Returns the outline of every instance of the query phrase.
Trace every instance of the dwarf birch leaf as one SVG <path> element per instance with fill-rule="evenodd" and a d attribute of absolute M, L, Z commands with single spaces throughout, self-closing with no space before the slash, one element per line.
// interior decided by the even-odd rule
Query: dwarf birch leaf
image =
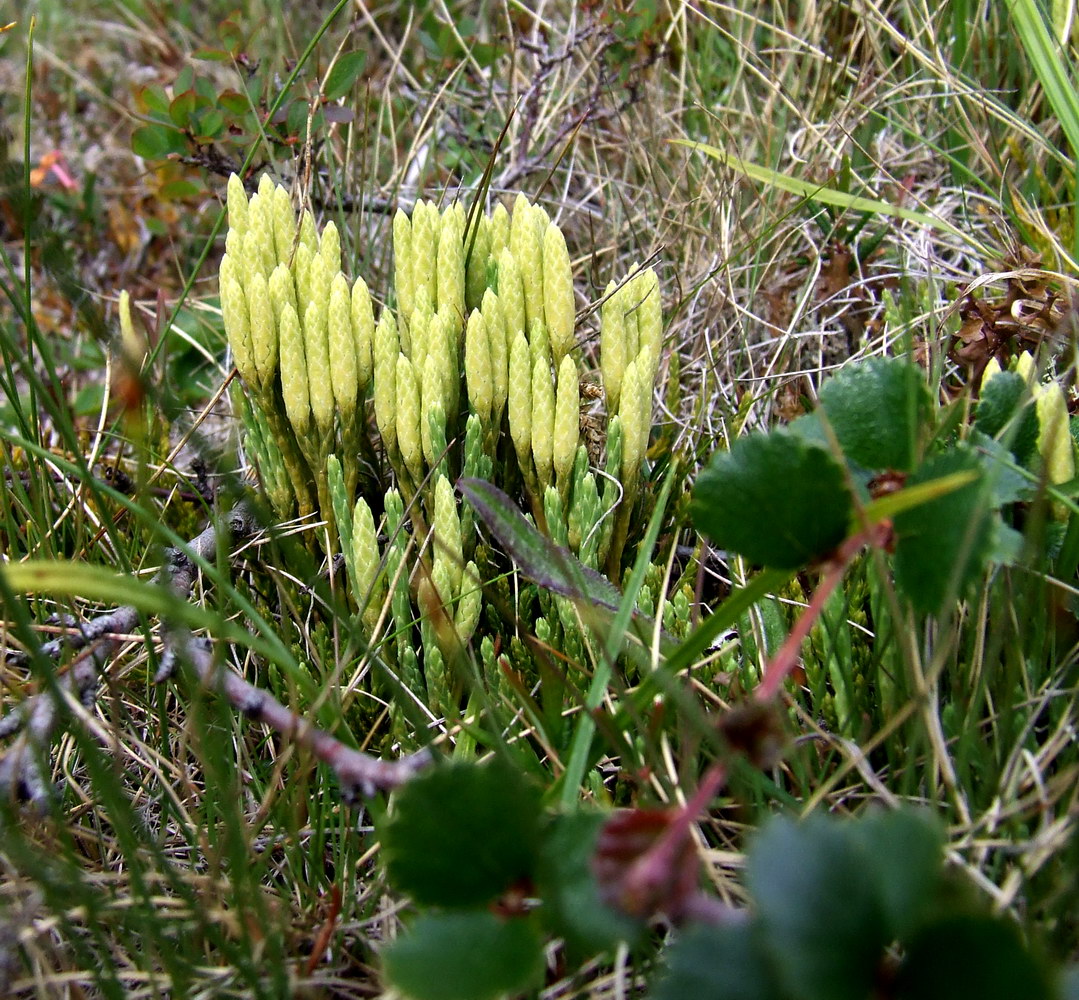
<path fill-rule="evenodd" d="M 853 506 L 839 462 L 824 448 L 781 429 L 767 434 L 753 434 L 736 440 L 730 451 L 715 453 L 695 484 L 691 511 L 695 525 L 719 547 L 742 555 L 752 563 L 790 570 L 828 555 L 846 536 Z"/>
<path fill-rule="evenodd" d="M 666 951 L 664 969 L 655 988 L 649 994 L 650 1000 L 780 1000 L 786 996 L 776 983 L 775 974 L 762 945 L 760 930 L 755 922 L 728 926 L 690 925 Z"/>
<path fill-rule="evenodd" d="M 991 438 L 1001 437 L 1018 463 L 1023 464 L 1030 458 L 1036 448 L 1039 430 L 1039 424 L 1035 406 L 1029 405 L 1031 398 L 1025 379 L 1015 372 L 1001 372 L 984 382 L 975 412 L 976 429 Z"/>
<path fill-rule="evenodd" d="M 879 963 L 889 940 L 865 848 L 852 826 L 815 813 L 799 824 L 785 816 L 772 821 L 758 835 L 748 858 L 747 882 L 758 908 L 766 948 L 786 994 L 798 1000 L 863 1000 L 872 994 Z"/>
<path fill-rule="evenodd" d="M 545 923 L 552 932 L 563 938 L 572 955 L 581 960 L 611 949 L 623 942 L 635 943 L 642 937 L 646 924 L 610 907 L 602 900 L 591 862 L 599 832 L 608 817 L 606 813 L 581 811 L 556 817 L 545 832 L 537 885 L 544 902 Z"/>
<path fill-rule="evenodd" d="M 862 816 L 852 824 L 853 831 L 864 847 L 867 873 L 874 883 L 889 937 L 897 939 L 905 938 L 916 928 L 934 900 L 934 890 L 940 879 L 943 861 L 943 831 L 929 814 L 907 809 L 892 811 L 876 811 Z"/>
<path fill-rule="evenodd" d="M 911 475 L 908 485 L 916 485 L 959 472 L 975 473 L 970 482 L 936 499 L 898 514 L 894 521 L 896 537 L 895 572 L 897 584 L 918 611 L 927 614 L 940 614 L 948 601 L 962 598 L 982 571 L 990 553 L 991 512 L 983 467 L 977 455 L 964 446 L 931 457 Z"/>
<path fill-rule="evenodd" d="M 930 398 L 922 370 L 909 362 L 894 358 L 875 358 L 847 367 L 823 384 L 820 391 L 820 403 L 845 455 L 860 466 L 873 470 L 888 469 L 908 471 L 916 464 L 921 430 L 929 414 Z"/>
<path fill-rule="evenodd" d="M 408 782 L 395 796 L 387 820 L 380 826 L 379 833 L 388 874 L 395 888 L 410 895 L 417 903 L 438 906 L 478 906 L 494 900 L 514 883 L 532 877 L 538 856 L 540 839 L 540 795 L 535 786 L 507 764 L 499 760 L 483 766 L 461 762 L 436 767 Z"/>
<path fill-rule="evenodd" d="M 543 970 L 543 943 L 533 923 L 521 918 L 503 919 L 487 911 L 467 911 L 423 915 L 382 953 L 386 975 L 392 984 L 413 1000 L 479 1000 L 523 993 L 541 982 Z"/>
<path fill-rule="evenodd" d="M 977 997 L 981 1000 L 1010 1000 L 1021 997 L 1025 1000 L 1048 1000 L 1051 994 L 1045 973 L 1025 948 L 1014 925 L 997 917 L 960 915 L 946 918 L 926 926 L 910 945 L 899 971 L 893 995 L 901 1000 L 940 1000 L 962 996 Z"/>

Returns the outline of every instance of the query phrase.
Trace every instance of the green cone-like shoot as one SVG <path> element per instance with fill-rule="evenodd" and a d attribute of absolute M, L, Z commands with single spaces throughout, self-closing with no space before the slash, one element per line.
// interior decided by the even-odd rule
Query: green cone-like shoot
<path fill-rule="evenodd" d="M 498 203 L 492 213 L 490 219 L 490 254 L 497 260 L 501 257 L 502 251 L 509 247 L 511 222 L 509 212 L 503 204 Z"/>
<path fill-rule="evenodd" d="M 247 301 L 252 352 L 251 357 L 257 376 L 259 386 L 266 391 L 272 386 L 277 367 L 278 339 L 266 278 L 257 270 L 248 274 L 245 286 L 245 297 Z"/>
<path fill-rule="evenodd" d="M 357 407 L 360 387 L 356 348 L 351 315 L 351 299 L 347 279 L 339 271 L 331 282 L 327 318 L 330 371 L 333 394 L 339 412 L 344 420 L 350 421 Z"/>
<path fill-rule="evenodd" d="M 297 233 L 297 222 L 291 199 L 285 188 L 277 185 L 272 194 L 272 220 L 275 255 L 277 263 L 285 263 L 290 260 Z"/>
<path fill-rule="evenodd" d="M 424 288 L 433 307 L 437 308 L 436 290 L 437 256 L 440 221 L 438 210 L 434 205 L 417 200 L 412 217 L 412 236 L 411 247 L 413 286 L 413 295 L 417 295 L 420 289 Z"/>
<path fill-rule="evenodd" d="M 397 395 L 396 390 L 396 370 L 399 348 L 396 323 L 391 312 L 383 308 L 375 333 L 373 345 L 373 393 L 376 424 L 386 449 L 392 452 L 397 443 L 396 424 Z"/>
<path fill-rule="evenodd" d="M 518 265 L 522 279 L 525 302 L 526 320 L 530 329 L 534 320 L 544 318 L 544 285 L 542 244 L 533 207 L 522 193 L 517 195 L 511 219 L 510 248 Z"/>
<path fill-rule="evenodd" d="M 574 345 L 574 328 L 575 310 L 571 263 L 563 234 L 556 225 L 550 224 L 546 228 L 543 241 L 543 271 L 544 317 L 550 340 L 554 363 L 558 366 Z"/>
<path fill-rule="evenodd" d="M 326 272 L 331 278 L 341 271 L 341 251 L 340 236 L 335 224 L 331 221 L 327 221 L 320 238 L 319 253 L 325 266 Z"/>
<path fill-rule="evenodd" d="M 443 371 L 434 355 L 428 355 L 423 365 L 420 382 L 421 419 L 420 424 L 422 450 L 428 466 L 433 467 L 441 456 L 434 453 L 428 413 L 436 406 L 443 416 L 443 439 L 445 435 L 444 431 L 445 399 L 443 377 Z"/>
<path fill-rule="evenodd" d="M 492 405 L 493 423 L 497 427 L 506 404 L 508 393 L 508 376 L 509 346 L 502 309 L 498 297 L 491 289 L 484 291 L 481 309 L 489 344 L 493 390 Z"/>
<path fill-rule="evenodd" d="M 624 316 L 620 294 L 615 283 L 611 281 L 607 286 L 601 308 L 600 339 L 600 357 L 604 388 L 608 413 L 618 413 L 621 386 L 626 364 L 628 360 L 625 349 Z"/>
<path fill-rule="evenodd" d="M 440 222 L 437 255 L 436 278 L 437 288 L 436 299 L 437 311 L 451 320 L 456 331 L 463 330 L 465 319 L 465 275 L 462 221 L 459 213 L 452 206 L 444 212 Z"/>
<path fill-rule="evenodd" d="M 351 323 L 357 366 L 357 374 L 361 393 L 371 381 L 373 373 L 373 348 L 375 328 L 372 300 L 366 283 L 362 277 L 357 277 L 352 287 L 350 302 Z"/>
<path fill-rule="evenodd" d="M 304 343 L 307 366 L 311 409 L 319 432 L 324 435 L 332 433 L 334 418 L 334 405 L 328 341 L 328 303 L 329 283 L 324 262 L 320 256 L 316 255 L 311 259 L 310 276 L 310 300 L 305 309 L 303 320 Z"/>
<path fill-rule="evenodd" d="M 234 363 L 241 377 L 248 386 L 257 389 L 259 384 L 252 354 L 249 314 L 243 287 L 236 273 L 240 270 L 229 253 L 221 260 L 219 283 L 223 322 L 233 354 Z"/>
<path fill-rule="evenodd" d="M 532 367 L 532 452 L 538 479 L 540 487 L 550 484 L 553 465 L 555 403 L 555 395 L 549 363 L 544 360 L 538 360 Z"/>
<path fill-rule="evenodd" d="M 531 451 L 532 431 L 532 370 L 530 350 L 522 330 L 515 335 L 511 345 L 508 375 L 509 390 L 507 403 L 510 432 L 519 461 L 523 469 L 527 469 Z"/>
<path fill-rule="evenodd" d="M 465 369 L 468 398 L 473 410 L 484 423 L 490 422 L 494 396 L 494 384 L 491 361 L 491 348 L 485 321 L 480 311 L 473 311 L 469 316 L 466 333 L 465 354 Z"/>
<path fill-rule="evenodd" d="M 404 354 L 399 354 L 396 361 L 396 434 L 398 447 L 406 467 L 416 484 L 423 480 L 423 459 L 422 452 L 420 391 L 412 364 Z"/>
<path fill-rule="evenodd" d="M 226 191 L 226 197 L 229 229 L 240 237 L 245 233 L 248 221 L 248 197 L 242 181 L 237 174 L 233 173 L 229 176 Z"/>
<path fill-rule="evenodd" d="M 568 356 L 563 357 L 559 368 L 554 421 L 553 464 L 559 487 L 564 496 L 567 494 L 580 434 L 580 407 L 579 376 L 572 358 Z"/>
<path fill-rule="evenodd" d="M 525 333 L 527 329 L 526 310 L 522 281 L 518 263 L 511 251 L 506 248 L 499 257 L 498 276 L 498 297 L 502 306 L 508 341 L 512 343 L 512 339 L 518 333 Z"/>
<path fill-rule="evenodd" d="M 450 587 L 448 592 L 438 588 L 445 604 L 457 599 L 464 566 L 463 545 L 460 520 L 453 488 L 447 477 L 438 475 L 435 484 L 435 494 L 433 523 L 434 535 L 434 565 L 437 577 L 439 564 L 444 564 Z"/>
<path fill-rule="evenodd" d="M 311 417 L 308 388 L 308 380 L 302 330 L 295 311 L 290 303 L 284 303 L 279 325 L 280 372 L 282 395 L 287 416 L 296 434 L 302 438 L 310 431 Z"/>
<path fill-rule="evenodd" d="M 471 242 L 471 254 L 466 257 L 466 309 L 470 311 L 480 308 L 487 286 L 487 266 L 490 253 L 490 222 L 487 216 L 481 215 L 474 220 L 471 231 L 466 232 L 464 250 L 467 256 Z"/>

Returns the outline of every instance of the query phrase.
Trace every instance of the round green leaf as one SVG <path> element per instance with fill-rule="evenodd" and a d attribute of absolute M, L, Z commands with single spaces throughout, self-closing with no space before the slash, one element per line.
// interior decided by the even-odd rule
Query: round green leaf
<path fill-rule="evenodd" d="M 929 814 L 909 809 L 889 811 L 874 811 L 860 817 L 852 826 L 854 833 L 861 841 L 868 864 L 866 871 L 875 883 L 876 895 L 887 925 L 887 937 L 894 939 L 905 938 L 917 927 L 933 902 L 942 874 L 944 836 L 939 824 Z"/>
<path fill-rule="evenodd" d="M 1048 1000 L 1050 992 L 1044 971 L 1024 947 L 1015 926 L 1001 919 L 985 916 L 953 916 L 927 926 L 910 945 L 898 975 L 894 996 L 899 1000 L 953 1000 L 957 997 L 976 997 L 981 1000 Z"/>
<path fill-rule="evenodd" d="M 693 495 L 692 514 L 695 525 L 720 548 L 739 553 L 753 563 L 781 569 L 792 569 L 828 555 L 846 536 L 853 506 L 840 464 L 825 448 L 780 429 L 768 434 L 754 434 L 738 439 L 729 452 L 717 452 L 698 478 Z"/>
<path fill-rule="evenodd" d="M 1025 380 L 1019 374 L 1012 372 L 1000 372 L 983 385 L 975 412 L 975 427 L 990 438 L 996 438 L 1008 427 L 1003 437 L 1016 461 L 1021 464 L 1027 461 L 1036 448 L 1039 426 L 1036 410 L 1031 403 L 1031 396 Z"/>
<path fill-rule="evenodd" d="M 396 793 L 388 817 L 379 830 L 383 856 L 392 884 L 420 904 L 459 907 L 482 905 L 497 898 L 511 886 L 533 876 L 539 850 L 540 828 L 540 793 L 523 774 L 498 759 L 487 765 L 459 762 L 435 767 L 411 780 Z"/>
<path fill-rule="evenodd" d="M 323 97 L 330 101 L 338 100 L 348 94 L 363 71 L 366 64 L 366 52 L 362 49 L 343 54 L 338 58 L 331 71 L 323 89 Z"/>
<path fill-rule="evenodd" d="M 697 925 L 687 928 L 667 951 L 665 957 L 666 966 L 648 1000 L 783 1000 L 772 965 L 763 949 L 760 931 L 756 923 L 747 923 L 730 926 Z"/>
<path fill-rule="evenodd" d="M 176 129 L 162 124 L 142 126 L 134 131 L 132 137 L 132 148 L 134 153 L 142 158 L 151 160 L 162 159 L 173 153 L 180 154 L 187 152 L 187 142 L 182 133 Z"/>
<path fill-rule="evenodd" d="M 426 914 L 382 952 L 385 975 L 392 985 L 414 1000 L 484 1000 L 504 995 L 517 995 L 540 983 L 543 971 L 543 943 L 532 923 L 524 918 L 502 919 L 487 911 Z"/>
<path fill-rule="evenodd" d="M 615 910 L 602 901 L 591 863 L 600 829 L 609 817 L 606 813 L 584 811 L 556 817 L 544 833 L 538 877 L 539 894 L 545 903 L 541 912 L 545 924 L 555 935 L 563 938 L 571 954 L 581 960 L 612 949 L 622 942 L 636 943 L 646 927 L 643 923 Z"/>
<path fill-rule="evenodd" d="M 815 813 L 799 824 L 785 817 L 770 822 L 758 836 L 748 859 L 747 882 L 758 908 L 766 948 L 786 993 L 798 1000 L 862 1000 L 871 995 L 888 936 L 864 847 L 851 825 Z"/>
<path fill-rule="evenodd" d="M 867 469 L 889 469 L 909 472 L 917 461 L 921 431 L 930 411 L 930 398 L 922 370 L 909 362 L 895 358 L 874 358 L 845 367 L 822 385 L 819 396 L 821 405 L 845 454 L 850 460 Z"/>
<path fill-rule="evenodd" d="M 895 570 L 897 584 L 918 611 L 927 614 L 939 614 L 950 600 L 961 599 L 983 570 L 991 551 L 991 495 L 985 484 L 984 467 L 976 454 L 963 446 L 931 457 L 909 478 L 907 485 L 913 486 L 959 472 L 973 471 L 979 474 L 973 481 L 928 502 L 902 512 L 895 517 L 894 525 L 896 537 Z"/>

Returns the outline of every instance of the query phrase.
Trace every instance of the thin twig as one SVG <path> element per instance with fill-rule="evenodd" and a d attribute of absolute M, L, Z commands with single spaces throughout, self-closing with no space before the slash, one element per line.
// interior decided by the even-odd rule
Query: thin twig
<path fill-rule="evenodd" d="M 92 702 L 105 660 L 140 623 L 140 612 L 129 604 L 99 616 L 80 626 L 75 633 L 52 640 L 40 646 L 40 655 L 55 659 L 65 648 L 83 651 L 56 677 L 56 688 L 32 695 L 0 721 L 0 738 L 19 732 L 19 737 L 0 759 L 0 794 L 40 804 L 48 794 L 48 778 L 44 765 L 44 751 L 63 717 L 60 702 L 71 696 L 88 706 Z M 204 685 L 221 695 L 251 719 L 263 723 L 304 748 L 335 771 L 347 800 L 395 788 L 433 760 L 428 750 L 388 762 L 346 746 L 215 660 L 210 642 L 190 635 L 186 630 L 172 629 L 165 634 L 162 664 L 154 681 L 167 680 L 177 662 L 188 662 Z M 198 576 L 197 560 L 212 560 L 218 545 L 218 525 L 212 522 L 183 549 L 172 549 L 154 580 L 171 588 L 181 598 L 188 598 Z M 257 527 L 252 509 L 242 500 L 222 519 L 230 545 L 248 536 Z"/>

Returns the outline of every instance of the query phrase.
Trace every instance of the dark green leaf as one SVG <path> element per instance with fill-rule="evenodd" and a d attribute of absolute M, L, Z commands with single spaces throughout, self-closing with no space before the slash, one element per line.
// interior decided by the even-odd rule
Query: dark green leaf
<path fill-rule="evenodd" d="M 827 450 L 781 429 L 768 434 L 754 434 L 738 439 L 729 452 L 717 452 L 697 479 L 691 511 L 696 526 L 720 548 L 739 553 L 753 563 L 778 568 L 794 568 L 828 555 L 846 537 L 852 506 L 841 466 Z"/>
<path fill-rule="evenodd" d="M 218 95 L 218 103 L 220 107 L 229 113 L 235 115 L 239 115 L 243 114 L 249 110 L 250 104 L 247 97 L 240 93 L 234 90 L 226 90 Z"/>
<path fill-rule="evenodd" d="M 195 90 L 197 97 L 197 101 L 196 106 L 200 109 L 214 106 L 217 102 L 217 91 L 213 81 L 206 77 L 201 77 L 196 79 L 195 84 Z"/>
<path fill-rule="evenodd" d="M 148 125 L 136 129 L 132 136 L 132 148 L 134 153 L 142 158 L 151 160 L 162 159 L 171 154 L 182 154 L 188 151 L 187 142 L 183 134 L 174 128 L 164 125 Z"/>
<path fill-rule="evenodd" d="M 589 600 L 615 611 L 620 605 L 622 595 L 607 578 L 585 566 L 568 550 L 558 546 L 527 521 L 508 496 L 492 484 L 479 479 L 463 478 L 458 483 L 458 488 L 469 501 L 483 522 L 525 574 L 543 587 L 568 597 Z"/>
<path fill-rule="evenodd" d="M 165 183 L 159 190 L 159 196 L 164 200 L 182 200 L 186 198 L 197 197 L 205 195 L 205 188 L 191 181 L 181 179 Z"/>
<path fill-rule="evenodd" d="M 184 128 L 188 125 L 190 117 L 196 106 L 196 94 L 194 89 L 189 89 L 175 97 L 169 105 L 169 114 L 174 124 L 180 128 Z"/>
<path fill-rule="evenodd" d="M 307 124 L 311 106 L 303 100 L 296 100 L 289 106 L 286 117 L 285 132 L 286 137 L 298 137 L 306 139 L 307 135 Z M 314 123 L 312 123 L 312 134 L 314 134 Z"/>
<path fill-rule="evenodd" d="M 543 971 L 542 940 L 533 925 L 525 919 L 502 919 L 486 911 L 424 915 L 382 952 L 385 975 L 394 986 L 415 1000 L 484 1000 L 508 994 L 516 995 L 540 984 Z"/>
<path fill-rule="evenodd" d="M 147 111 L 156 111 L 164 114 L 168 113 L 169 100 L 164 90 L 160 85 L 152 84 L 140 89 L 138 95 Z"/>
<path fill-rule="evenodd" d="M 814 813 L 800 824 L 784 817 L 771 821 L 758 836 L 748 858 L 747 882 L 758 908 L 766 948 L 785 990 L 798 1000 L 863 1000 L 870 995 L 888 938 L 864 846 L 850 825 Z"/>
<path fill-rule="evenodd" d="M 868 861 L 867 873 L 875 884 L 876 896 L 886 923 L 887 935 L 890 939 L 904 938 L 912 932 L 921 921 L 933 899 L 942 871 L 944 837 L 940 826 L 927 814 L 910 810 L 872 812 L 859 818 L 851 827 L 862 843 L 865 857 Z"/>
<path fill-rule="evenodd" d="M 598 812 L 580 812 L 556 817 L 545 833 L 541 853 L 538 883 L 544 906 L 542 913 L 547 926 L 555 935 L 563 938 L 570 953 L 579 960 L 610 950 L 622 942 L 636 943 L 644 932 L 644 924 L 614 910 L 601 900 L 591 863 L 599 831 L 608 816 Z"/>
<path fill-rule="evenodd" d="M 666 967 L 649 996 L 649 1000 L 784 1000 L 772 966 L 762 946 L 760 929 L 754 924 L 745 924 L 720 927 L 701 925 L 688 927 L 668 949 L 665 956 Z"/>
<path fill-rule="evenodd" d="M 222 21 L 218 27 L 218 34 L 223 44 L 228 48 L 231 53 L 237 52 L 243 43 L 243 34 L 237 23 L 230 18 Z"/>
<path fill-rule="evenodd" d="M 195 137 L 197 141 L 205 143 L 211 142 L 218 137 L 225 127 L 225 116 L 220 110 L 212 109 L 200 115 L 194 127 Z"/>
<path fill-rule="evenodd" d="M 987 477 L 987 485 L 991 488 L 994 506 L 998 506 L 1029 498 L 1034 491 L 1034 484 L 1015 467 L 1016 461 L 1014 454 L 999 441 L 985 435 L 977 430 L 973 430 L 967 442 L 981 454 Z"/>
<path fill-rule="evenodd" d="M 928 614 L 940 614 L 947 602 L 963 597 L 985 566 L 990 550 L 991 512 L 983 468 L 978 456 L 964 446 L 929 458 L 908 480 L 908 486 L 923 483 L 957 472 L 970 471 L 978 474 L 973 481 L 943 496 L 897 515 L 894 522 L 896 537 L 895 569 L 897 584 L 918 611 Z"/>
<path fill-rule="evenodd" d="M 874 358 L 848 366 L 823 384 L 820 391 L 820 403 L 846 456 L 859 465 L 872 470 L 891 469 L 907 472 L 915 466 L 923 427 L 930 410 L 930 398 L 922 370 L 909 362 L 895 358 Z"/>
<path fill-rule="evenodd" d="M 1045 973 L 1024 947 L 1014 926 L 1002 919 L 985 916 L 954 916 L 926 926 L 909 946 L 898 976 L 894 995 L 900 1000 L 953 1000 L 958 997 L 970 997 L 982 1000 L 1048 1000 L 1051 994 Z"/>
<path fill-rule="evenodd" d="M 355 113 L 352 108 L 331 104 L 323 107 L 320 112 L 327 122 L 338 124 L 354 121 Z"/>
<path fill-rule="evenodd" d="M 383 855 L 391 882 L 399 891 L 411 895 L 416 902 L 428 905 L 465 907 L 491 902 L 516 883 L 532 877 L 537 863 L 540 839 L 540 793 L 521 773 L 498 759 L 486 765 L 460 762 L 436 767 L 410 781 L 396 793 L 388 818 L 379 830 Z"/>
<path fill-rule="evenodd" d="M 330 101 L 335 101 L 346 96 L 352 89 L 356 81 L 362 73 L 366 64 L 366 52 L 362 50 L 356 50 L 342 55 L 335 63 L 323 89 L 323 96 Z"/>
<path fill-rule="evenodd" d="M 188 64 L 183 67 L 173 83 L 173 94 L 178 95 L 194 88 L 195 75 L 193 67 Z"/>
<path fill-rule="evenodd" d="M 1036 447 L 1039 430 L 1037 416 L 1025 379 L 1015 372 L 1000 372 L 983 385 L 975 412 L 975 427 L 989 438 L 1002 437 L 1019 464 L 1024 464 L 1033 454 Z"/>
<path fill-rule="evenodd" d="M 232 59 L 229 52 L 222 49 L 201 47 L 191 53 L 191 57 L 198 60 L 220 62 L 228 62 Z"/>

